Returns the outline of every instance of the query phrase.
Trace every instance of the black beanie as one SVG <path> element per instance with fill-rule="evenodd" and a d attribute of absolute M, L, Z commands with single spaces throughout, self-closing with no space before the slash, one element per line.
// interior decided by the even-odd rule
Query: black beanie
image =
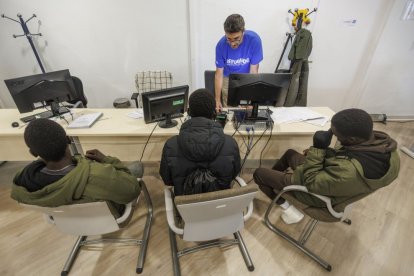
<path fill-rule="evenodd" d="M 190 117 L 204 117 L 210 119 L 212 119 L 215 111 L 215 99 L 213 95 L 209 91 L 209 90 L 202 88 L 204 89 L 199 89 L 193 92 L 190 97 L 189 100 Z"/>

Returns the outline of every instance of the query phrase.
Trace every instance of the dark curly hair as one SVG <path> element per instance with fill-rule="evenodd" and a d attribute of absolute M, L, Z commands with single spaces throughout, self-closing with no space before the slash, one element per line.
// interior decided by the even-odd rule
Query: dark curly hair
<path fill-rule="evenodd" d="M 332 118 L 331 123 L 335 128 L 342 136 L 349 137 L 357 137 L 366 140 L 370 139 L 373 129 L 373 124 L 372 120 L 370 116 L 366 111 L 360 109 L 352 108 L 343 110 L 335 114 Z"/>
<path fill-rule="evenodd" d="M 213 95 L 206 89 L 198 89 L 192 93 L 189 99 L 189 115 L 192 117 L 204 117 L 210 119 L 212 119 L 215 111 L 215 99 Z"/>
<path fill-rule="evenodd" d="M 66 149 L 68 145 L 68 140 L 65 131 L 62 126 L 55 122 L 51 120 L 47 119 L 37 119 L 29 123 L 25 130 L 24 135 L 24 139 L 26 144 L 29 148 L 32 153 L 39 156 L 46 161 L 60 161 L 64 157 Z"/>
<path fill-rule="evenodd" d="M 244 20 L 242 16 L 238 14 L 233 14 L 229 16 L 228 16 L 225 21 L 224 24 L 224 31 L 227 33 L 236 33 L 240 31 L 242 31 L 242 33 L 245 29 L 245 24 Z"/>

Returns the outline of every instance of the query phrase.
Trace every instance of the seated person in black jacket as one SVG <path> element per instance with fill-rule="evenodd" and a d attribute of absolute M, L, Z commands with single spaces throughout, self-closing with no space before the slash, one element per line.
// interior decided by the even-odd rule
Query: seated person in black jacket
<path fill-rule="evenodd" d="M 198 89 L 192 93 L 189 99 L 189 114 L 191 118 L 182 124 L 179 135 L 169 138 L 164 146 L 160 167 L 160 174 L 165 184 L 170 186 L 174 186 L 174 195 L 184 195 L 184 185 L 186 178 L 196 170 L 208 170 L 216 179 L 213 187 L 208 187 L 201 192 L 206 192 L 216 190 L 228 189 L 240 170 L 240 157 L 238 145 L 232 137 L 224 134 L 223 129 L 220 124 L 212 120 L 215 113 L 215 100 L 213 95 L 206 89 Z"/>

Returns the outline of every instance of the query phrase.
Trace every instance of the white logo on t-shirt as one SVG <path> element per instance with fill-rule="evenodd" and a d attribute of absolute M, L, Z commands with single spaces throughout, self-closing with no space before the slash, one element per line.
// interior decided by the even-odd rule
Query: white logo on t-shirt
<path fill-rule="evenodd" d="M 236 60 L 231 59 L 227 59 L 226 62 L 227 65 L 230 66 L 237 66 L 244 65 L 250 63 L 250 58 L 240 58 Z"/>

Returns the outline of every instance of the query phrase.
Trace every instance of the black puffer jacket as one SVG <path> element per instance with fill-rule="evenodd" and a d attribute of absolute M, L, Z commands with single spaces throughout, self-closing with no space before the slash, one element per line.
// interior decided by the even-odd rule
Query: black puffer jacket
<path fill-rule="evenodd" d="M 183 185 L 187 175 L 188 175 L 197 168 L 206 168 L 210 170 L 218 180 L 219 189 L 225 189 L 230 188 L 231 181 L 236 177 L 240 170 L 240 157 L 238 145 L 234 139 L 228 135 L 225 135 L 221 126 L 216 121 L 201 117 L 196 117 L 185 122 L 181 127 L 179 135 L 169 138 L 164 146 L 160 168 L 160 174 L 163 180 L 166 185 L 174 186 L 174 191 L 175 195 L 183 195 Z"/>

